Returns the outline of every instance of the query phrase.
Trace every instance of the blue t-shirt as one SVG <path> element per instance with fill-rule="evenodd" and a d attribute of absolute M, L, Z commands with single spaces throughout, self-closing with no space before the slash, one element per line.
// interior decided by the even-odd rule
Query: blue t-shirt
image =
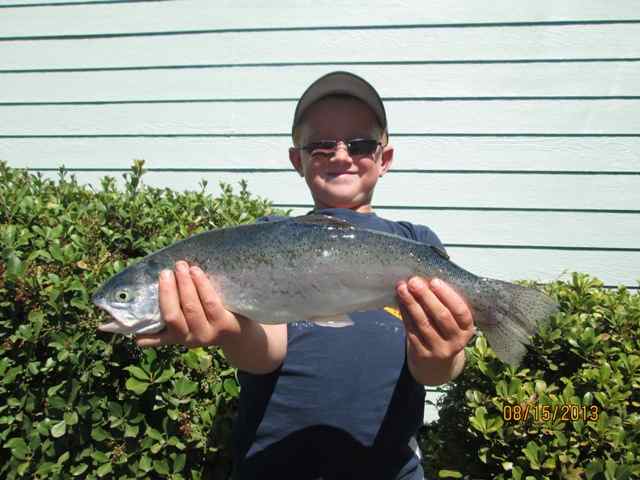
<path fill-rule="evenodd" d="M 382 309 L 349 314 L 354 326 L 339 328 L 322 327 L 305 321 L 288 324 L 288 347 L 283 364 L 274 372 L 262 376 L 239 371 L 238 375 L 241 386 L 238 414 L 234 428 L 234 478 L 240 480 L 262 478 L 308 480 L 320 478 L 324 480 L 353 478 L 420 480 L 424 477 L 419 459 L 409 443 L 424 420 L 424 388 L 413 379 L 406 362 L 406 340 L 404 326 L 400 320 Z M 372 213 L 359 213 L 348 209 L 333 208 L 314 211 L 346 220 L 360 227 L 391 233 L 443 248 L 440 239 L 426 226 L 385 220 Z M 258 221 L 275 221 L 282 217 L 264 217 Z"/>

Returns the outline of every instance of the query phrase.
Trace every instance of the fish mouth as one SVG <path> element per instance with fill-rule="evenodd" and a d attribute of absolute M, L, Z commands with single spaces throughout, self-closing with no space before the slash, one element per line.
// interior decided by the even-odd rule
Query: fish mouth
<path fill-rule="evenodd" d="M 165 325 L 157 320 L 148 320 L 136 323 L 136 326 L 128 326 L 113 318 L 113 321 L 99 325 L 98 330 L 109 333 L 130 334 L 139 335 L 156 333 L 164 329 Z"/>
<path fill-rule="evenodd" d="M 107 304 L 101 297 L 94 295 L 92 301 L 96 306 L 110 315 L 112 321 L 98 325 L 98 330 L 109 333 L 130 334 L 136 335 L 157 333 L 165 328 L 165 323 L 160 319 L 155 318 L 147 319 L 140 319 L 136 318 L 132 321 L 126 322 L 118 318 L 119 314 L 118 310 Z"/>

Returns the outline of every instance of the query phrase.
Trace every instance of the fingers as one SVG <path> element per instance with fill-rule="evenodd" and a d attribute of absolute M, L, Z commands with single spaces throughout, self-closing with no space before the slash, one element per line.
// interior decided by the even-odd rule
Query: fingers
<path fill-rule="evenodd" d="M 183 261 L 176 262 L 176 271 L 175 275 L 178 287 L 180 303 L 183 315 L 190 330 L 195 329 L 192 327 L 198 327 L 200 322 L 206 322 L 206 317 L 197 290 L 190 273 L 188 264 Z"/>
<path fill-rule="evenodd" d="M 208 323 L 195 285 L 191 277 L 187 263 L 181 261 L 176 263 L 175 275 L 171 270 L 165 270 L 161 272 L 159 282 L 159 304 L 161 315 L 166 324 L 166 329 L 156 334 L 150 335 L 140 335 L 135 339 L 140 347 L 152 347 L 171 344 L 192 344 L 192 331 L 201 331 L 203 325 Z"/>
<path fill-rule="evenodd" d="M 187 336 L 189 332 L 188 326 L 182 312 L 178 288 L 174 274 L 171 270 L 163 270 L 160 275 L 159 282 L 159 304 L 161 315 L 166 323 L 166 329 L 156 334 L 136 336 L 136 342 L 141 347 L 152 347 L 163 345 L 178 343 L 178 339 Z"/>
<path fill-rule="evenodd" d="M 175 275 L 171 270 L 163 271 L 160 276 L 159 287 L 159 296 L 160 312 L 167 325 L 165 330 L 156 334 L 139 336 L 135 339 L 140 347 L 152 347 L 169 344 L 182 344 L 188 346 L 209 345 L 219 337 L 219 320 L 223 321 L 229 314 L 224 308 L 214 287 L 204 272 L 198 267 L 189 267 L 187 263 L 179 260 L 176 264 Z"/>
<path fill-rule="evenodd" d="M 152 335 L 142 335 L 136 336 L 135 340 L 138 346 L 143 348 L 148 347 L 155 347 L 175 343 L 170 340 L 167 330 L 162 332 L 158 334 Z"/>
<path fill-rule="evenodd" d="M 450 311 L 440 300 L 429 287 L 423 279 L 418 277 L 412 277 L 408 283 L 409 291 L 413 294 L 417 302 L 422 309 L 426 317 L 432 321 L 430 322 L 444 340 L 454 337 L 459 328 Z"/>
<path fill-rule="evenodd" d="M 226 312 L 215 289 L 208 277 L 199 267 L 194 266 L 190 268 L 191 277 L 195 286 L 204 312 L 206 316 L 210 321 L 215 318 L 218 318 Z"/>
<path fill-rule="evenodd" d="M 445 282 L 438 279 L 433 279 L 430 283 L 431 289 L 442 303 L 443 305 L 447 305 L 447 307 L 460 328 L 464 330 L 473 329 L 473 321 L 472 314 L 466 303 L 454 289 Z"/>
<path fill-rule="evenodd" d="M 421 344 L 428 348 L 432 347 L 431 339 L 432 335 L 430 322 L 421 306 L 416 300 L 414 296 L 410 293 L 406 282 L 401 282 L 397 287 L 396 291 L 400 299 L 399 305 L 402 318 L 407 333 L 407 337 L 411 340 L 416 340 Z"/>
<path fill-rule="evenodd" d="M 416 352 L 428 355 L 446 354 L 458 351 L 465 346 L 473 333 L 473 320 L 472 315 L 464 300 L 449 286 L 444 282 L 435 279 L 429 284 L 423 279 L 419 277 L 413 277 L 407 282 L 400 282 L 396 289 L 400 302 L 400 308 L 407 333 L 407 339 Z"/>

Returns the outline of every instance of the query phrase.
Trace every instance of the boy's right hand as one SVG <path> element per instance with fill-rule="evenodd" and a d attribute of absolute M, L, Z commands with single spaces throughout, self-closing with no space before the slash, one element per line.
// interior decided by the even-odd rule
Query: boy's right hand
<path fill-rule="evenodd" d="M 166 329 L 156 334 L 136 336 L 136 342 L 141 347 L 152 347 L 171 344 L 181 344 L 191 348 L 200 346 L 221 345 L 226 339 L 239 335 L 241 331 L 240 321 L 245 318 L 225 309 L 221 302 L 219 297 L 205 273 L 197 267 L 189 268 L 187 263 L 179 260 L 176 264 L 175 276 L 173 271 L 166 270 L 161 273 L 159 283 L 159 303 L 162 316 L 166 323 Z"/>

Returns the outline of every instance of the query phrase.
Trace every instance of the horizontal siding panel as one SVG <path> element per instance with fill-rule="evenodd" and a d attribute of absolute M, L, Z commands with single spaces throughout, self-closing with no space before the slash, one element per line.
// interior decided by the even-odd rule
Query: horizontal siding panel
<path fill-rule="evenodd" d="M 266 133 L 273 134 L 289 132 L 295 105 L 294 101 L 260 102 L 232 102 L 160 104 L 68 106 L 30 106 L 0 107 L 0 114 L 11 121 L 2 126 L 2 135 L 137 134 L 245 134 Z M 564 100 L 560 101 L 499 101 L 493 102 L 471 101 L 426 102 L 422 101 L 388 101 L 386 105 L 391 133 L 577 133 L 622 134 L 640 132 L 640 100 L 605 100 L 594 102 Z"/>
<path fill-rule="evenodd" d="M 45 8 L 48 6 L 57 6 L 55 7 L 67 6 L 64 4 L 71 4 L 70 6 L 77 8 L 83 4 L 92 1 L 97 1 L 95 0 L 2 0 L 0 3 L 0 7 L 8 9 L 3 12 L 11 13 L 18 10 L 22 7 L 32 7 Z M 33 8 L 26 11 L 34 12 Z M 121 1 L 129 1 L 127 0 L 118 0 Z M 16 10 L 13 10 L 14 6 Z"/>
<path fill-rule="evenodd" d="M 513 250 L 457 248 L 447 248 L 448 252 L 453 260 L 462 267 L 476 274 L 509 281 L 522 280 L 533 280 L 543 282 L 570 279 L 570 272 L 576 271 L 587 273 L 600 279 L 607 285 L 624 285 L 637 287 L 640 276 L 640 252 L 577 252 L 555 251 Z"/>
<path fill-rule="evenodd" d="M 63 164 L 68 168 L 130 168 L 133 159 L 146 159 L 146 168 L 289 168 L 287 150 L 290 145 L 290 137 L 221 137 L 217 138 L 70 138 L 0 139 L 0 157 L 12 165 L 33 168 L 56 168 Z M 545 138 L 423 137 L 392 137 L 390 142 L 395 148 L 395 159 L 392 169 L 469 170 L 609 171 L 640 172 L 640 138 Z"/>
<path fill-rule="evenodd" d="M 10 5 L 25 6 L 30 6 L 32 7 L 44 4 L 52 5 L 65 6 L 64 4 L 79 4 L 77 5 L 70 5 L 76 8 L 84 3 L 93 2 L 97 2 L 102 0 L 3 0 L 0 2 L 0 6 Z M 123 2 L 121 3 L 132 1 L 130 0 L 107 0 L 114 2 Z"/>
<path fill-rule="evenodd" d="M 603 209 L 627 210 L 640 204 L 640 176 L 631 176 L 509 175 L 490 174 L 478 175 L 432 174 L 398 173 L 384 177 L 376 187 L 376 204 L 390 206 L 469 207 Z M 242 179 L 247 179 L 250 192 L 282 204 L 310 204 L 311 198 L 305 183 L 295 172 L 286 171 L 265 173 L 210 173 L 188 172 L 179 174 L 172 172 L 150 172 L 143 178 L 148 185 L 183 190 L 197 190 L 201 178 L 208 181 L 212 192 L 216 192 L 220 181 L 235 185 Z M 102 172 L 77 172 L 77 179 L 97 185 Z M 120 178 L 119 173 L 113 175 Z"/>
<path fill-rule="evenodd" d="M 397 221 L 409 221 L 428 226 L 433 229 L 444 243 L 453 244 L 476 245 L 526 246 L 597 248 L 617 248 L 640 249 L 640 214 L 631 214 L 556 212 L 467 211 L 434 211 L 379 208 L 375 212 L 381 217 Z M 305 215 L 312 207 L 303 208 L 292 208 L 291 216 Z"/>
<path fill-rule="evenodd" d="M 567 272 L 576 271 L 585 272 L 598 277 L 607 284 L 637 286 L 637 281 L 640 276 L 640 252 L 574 251 L 550 250 L 535 250 L 449 247 L 448 251 L 454 261 L 464 268 L 476 274 L 506 280 L 516 280 L 525 279 L 545 282 L 568 278 Z M 273 189 L 273 194 L 287 190 L 291 186 L 281 183 L 273 183 L 279 187 Z M 91 175 L 78 174 L 80 180 L 92 180 L 95 184 L 98 177 L 91 179 Z M 172 182 L 166 179 L 158 183 L 162 186 L 172 186 Z M 197 181 L 189 186 L 195 188 Z M 406 220 L 412 221 L 411 215 Z M 255 190 L 249 182 L 250 189 Z M 148 180 L 147 183 L 156 183 Z M 403 186 L 406 190 L 406 181 Z M 271 195 L 272 198 L 278 195 Z"/>
<path fill-rule="evenodd" d="M 601 96 L 640 96 L 640 61 L 636 62 L 520 64 L 461 64 L 397 65 L 390 67 L 375 65 L 358 65 L 334 68 L 326 66 L 294 66 L 286 69 L 269 67 L 83 72 L 64 72 L 0 75 L 0 102 L 33 102 L 212 99 L 297 98 L 313 80 L 334 69 L 347 69 L 370 80 L 383 98 L 426 97 Z"/>
<path fill-rule="evenodd" d="M 179 2 L 130 3 L 31 9 L 17 9 L 2 13 L 7 19 L 0 27 L 0 36 L 33 35 L 47 35 L 165 31 L 224 28 L 286 27 L 338 25 L 361 23 L 377 25 L 398 24 L 434 23 L 552 21 L 637 18 L 640 13 L 634 2 L 615 2 L 608 4 L 600 0 L 555 2 L 551 0 L 532 2 L 521 0 L 516 2 L 505 0 L 454 4 L 444 0 L 431 1 L 428 8 L 419 0 L 396 2 L 341 2 L 337 16 L 334 1 L 282 1 L 277 3 L 277 7 L 265 6 L 264 2 L 252 1 L 237 2 L 225 1 L 208 2 L 183 0 Z M 55 3 L 50 0 L 6 0 L 8 4 Z M 139 21 L 144 17 L 144 25 Z"/>
<path fill-rule="evenodd" d="M 435 390 L 439 387 L 425 387 L 426 392 L 425 397 L 425 401 L 423 421 L 425 425 L 426 424 L 436 421 L 439 417 L 438 409 L 436 405 L 439 399 L 444 396 L 444 393 L 437 390 Z"/>
<path fill-rule="evenodd" d="M 264 63 L 283 62 L 340 62 L 393 60 L 400 61 L 444 60 L 580 58 L 640 57 L 640 42 L 635 41 L 640 35 L 640 24 L 611 24 L 607 25 L 582 25 L 506 28 L 401 29 L 379 30 L 346 30 L 338 32 L 290 31 L 114 38 L 71 41 L 63 40 L 11 42 L 0 42 L 0 63 L 3 69 L 34 69 L 80 67 L 115 67 L 132 66 Z M 306 48 L 291 48 L 292 45 L 304 45 Z M 377 48 L 363 48 L 374 43 Z"/>

